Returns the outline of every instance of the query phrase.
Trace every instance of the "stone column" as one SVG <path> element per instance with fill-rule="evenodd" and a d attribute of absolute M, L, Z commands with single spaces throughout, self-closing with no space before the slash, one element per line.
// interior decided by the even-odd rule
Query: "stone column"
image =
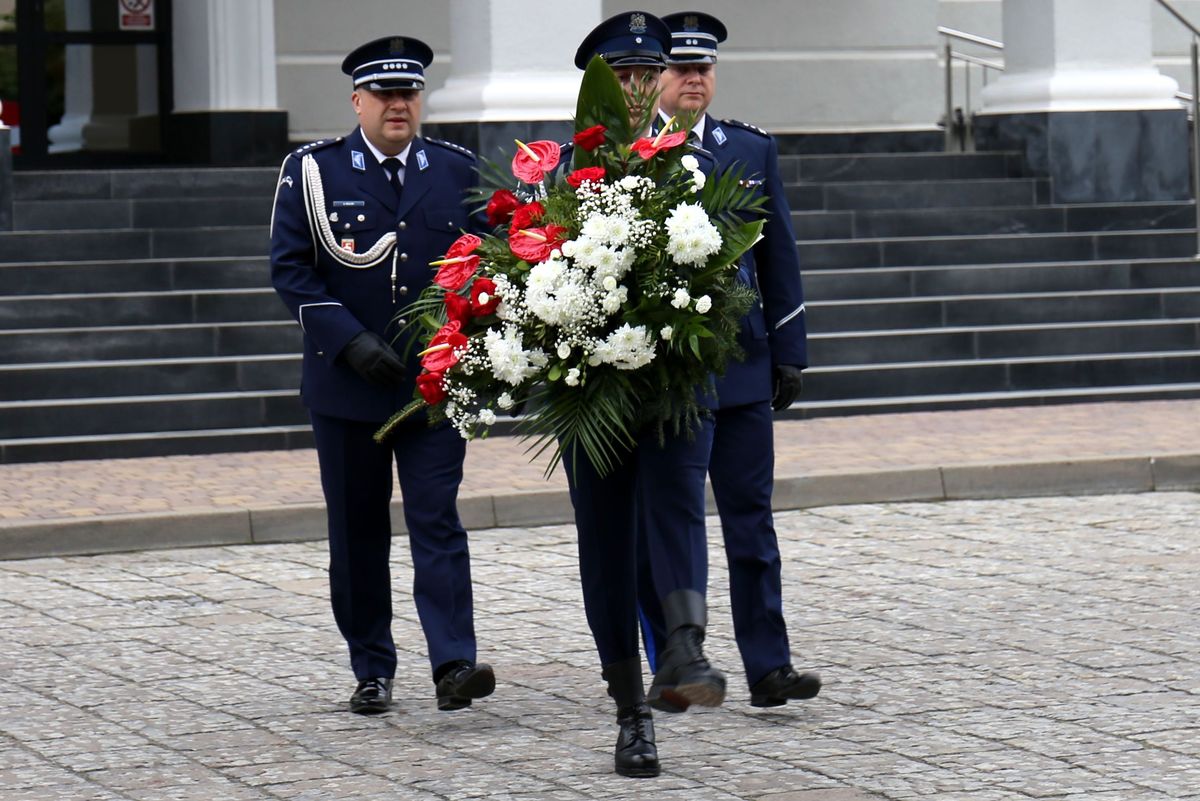
<path fill-rule="evenodd" d="M 542 6 L 519 0 L 450 0 L 451 72 L 443 88 L 432 91 L 425 102 L 423 131 L 461 144 L 495 161 L 499 149 L 510 151 L 514 140 L 568 139 L 582 72 L 574 67 L 573 58 L 580 41 L 602 20 L 602 0 L 565 0 Z M 529 15 L 553 16 L 533 23 Z"/>
<path fill-rule="evenodd" d="M 287 113 L 279 109 L 276 93 L 274 12 L 272 0 L 190 0 L 173 5 L 174 88 L 175 108 L 168 121 L 168 140 L 180 160 L 222 164 L 276 164 L 287 147 Z"/>
<path fill-rule="evenodd" d="M 1174 96 L 1178 85 L 1154 66 L 1151 33 L 1151 0 L 1003 0 L 1003 26 L 1006 72 L 983 92 L 981 109 L 976 119 L 976 146 L 978 150 L 1023 149 L 1034 174 L 1051 177 L 1054 202 L 1099 202 L 1182 199 L 1189 196 L 1188 139 L 1186 113 Z"/>

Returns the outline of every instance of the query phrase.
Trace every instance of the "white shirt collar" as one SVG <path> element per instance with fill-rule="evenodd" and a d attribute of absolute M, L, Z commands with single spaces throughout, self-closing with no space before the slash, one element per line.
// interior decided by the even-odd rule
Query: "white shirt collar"
<path fill-rule="evenodd" d="M 382 153 L 364 134 L 362 138 L 366 146 L 376 159 L 378 163 L 382 163 L 386 158 L 392 158 Z M 402 167 L 406 166 L 407 159 L 411 150 L 412 142 L 411 139 L 409 143 L 395 158 L 398 158 Z"/>

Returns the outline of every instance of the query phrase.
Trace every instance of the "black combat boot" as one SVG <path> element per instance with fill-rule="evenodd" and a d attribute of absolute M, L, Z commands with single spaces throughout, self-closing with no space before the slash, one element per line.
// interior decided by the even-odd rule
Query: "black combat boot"
<path fill-rule="evenodd" d="M 618 705 L 617 720 L 619 731 L 614 753 L 615 770 L 619 775 L 638 778 L 655 777 L 660 774 L 660 765 L 658 760 L 652 712 L 645 700 L 640 663 L 639 658 L 630 659 L 603 667 L 603 676 L 608 685 L 608 692 Z"/>
<path fill-rule="evenodd" d="M 691 590 L 676 590 L 663 599 L 663 608 L 668 636 L 649 692 L 649 703 L 653 708 L 668 712 L 684 712 L 693 704 L 713 707 L 721 705 L 725 697 L 726 681 L 724 674 L 711 666 L 702 651 L 706 621 L 706 605 L 702 594 Z"/>

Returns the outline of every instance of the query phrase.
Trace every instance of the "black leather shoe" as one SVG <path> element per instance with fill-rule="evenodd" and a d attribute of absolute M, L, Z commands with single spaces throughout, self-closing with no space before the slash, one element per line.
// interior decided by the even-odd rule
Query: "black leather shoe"
<path fill-rule="evenodd" d="M 392 679 L 379 677 L 366 679 L 359 682 L 349 701 L 349 708 L 352 713 L 368 715 L 386 712 L 390 707 L 392 695 Z"/>
<path fill-rule="evenodd" d="M 789 699 L 799 700 L 812 698 L 819 694 L 821 686 L 820 676 L 813 672 L 798 673 L 789 663 L 771 672 L 751 687 L 751 705 L 757 707 L 771 707 L 786 704 Z"/>
<path fill-rule="evenodd" d="M 486 697 L 494 691 L 495 679 L 492 667 L 487 664 L 473 665 L 466 662 L 461 662 L 449 670 L 436 684 L 437 705 L 439 710 L 448 711 L 460 709 L 471 705 L 473 699 Z"/>
<path fill-rule="evenodd" d="M 644 702 L 619 709 L 617 719 L 619 732 L 614 754 L 615 768 L 616 773 L 623 776 L 639 778 L 656 777 L 660 774 L 660 766 L 657 753 L 653 720 L 651 709 Z"/>
<path fill-rule="evenodd" d="M 686 625 L 677 628 L 669 635 L 661 656 L 648 696 L 649 703 L 654 709 L 674 713 L 686 711 L 692 704 L 713 707 L 718 706 L 725 700 L 726 680 L 722 672 L 712 667 L 701 648 L 705 632 L 700 626 Z"/>

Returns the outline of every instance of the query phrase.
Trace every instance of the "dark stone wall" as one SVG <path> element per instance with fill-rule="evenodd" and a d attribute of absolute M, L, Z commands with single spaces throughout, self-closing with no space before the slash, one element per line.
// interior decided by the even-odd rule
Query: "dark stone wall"
<path fill-rule="evenodd" d="M 166 155 L 172 162 L 182 164 L 202 164 L 208 166 L 277 166 L 289 149 L 287 112 L 281 111 L 208 111 L 200 112 L 173 113 L 165 117 L 166 134 L 164 138 Z"/>
<path fill-rule="evenodd" d="M 997 115 L 978 115 L 975 119 L 975 143 L 977 151 L 1015 150 L 1024 153 L 1031 175 L 1051 178 L 1051 201 L 1055 203 L 1087 203 L 1133 201 L 1184 200 L 1190 198 L 1189 135 L 1186 114 L 1182 109 L 1155 111 L 1068 112 Z"/>

